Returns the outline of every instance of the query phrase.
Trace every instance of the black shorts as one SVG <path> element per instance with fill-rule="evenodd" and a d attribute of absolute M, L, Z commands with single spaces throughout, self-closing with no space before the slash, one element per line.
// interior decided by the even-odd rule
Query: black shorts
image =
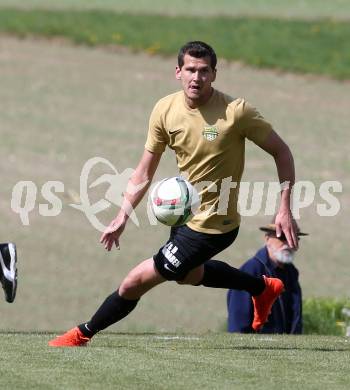
<path fill-rule="evenodd" d="M 198 232 L 191 229 L 184 224 L 183 226 L 175 227 L 171 229 L 170 237 L 166 244 L 160 248 L 159 252 L 153 257 L 157 271 L 166 279 L 179 281 L 185 278 L 189 271 L 199 266 L 232 244 L 238 235 L 239 227 L 227 233 L 221 234 L 210 234 Z"/>

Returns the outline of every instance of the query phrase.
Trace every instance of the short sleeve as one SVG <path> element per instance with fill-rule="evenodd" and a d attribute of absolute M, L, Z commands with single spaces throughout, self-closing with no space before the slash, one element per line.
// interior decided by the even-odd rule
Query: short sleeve
<path fill-rule="evenodd" d="M 239 114 L 239 126 L 242 137 L 247 138 L 258 145 L 262 144 L 273 129 L 270 123 L 264 119 L 264 117 L 252 106 L 248 103 L 242 99 L 242 100 L 238 106 Z"/>
<path fill-rule="evenodd" d="M 147 150 L 154 153 L 163 153 L 165 149 L 168 142 L 167 141 L 166 133 L 164 127 L 162 119 L 162 114 L 159 102 L 154 108 L 150 116 L 148 133 L 145 148 Z"/>

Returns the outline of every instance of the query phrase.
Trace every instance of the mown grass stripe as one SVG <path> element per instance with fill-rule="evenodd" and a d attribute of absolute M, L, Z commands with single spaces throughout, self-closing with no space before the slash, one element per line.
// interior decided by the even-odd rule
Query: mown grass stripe
<path fill-rule="evenodd" d="M 105 11 L 69 11 L 21 10 L 1 9 L 0 14 L 0 32 L 12 33 L 20 36 L 35 35 L 50 37 L 60 36 L 68 38 L 77 43 L 93 45 L 119 44 L 138 50 L 145 50 L 151 54 L 175 55 L 180 45 L 189 40 L 201 39 L 213 45 L 220 57 L 230 60 L 237 60 L 258 67 L 278 68 L 287 71 L 321 74 L 341 79 L 350 78 L 350 23 L 328 20 L 312 21 L 280 20 L 264 18 L 234 18 L 214 17 L 210 18 L 178 17 L 116 13 Z"/>

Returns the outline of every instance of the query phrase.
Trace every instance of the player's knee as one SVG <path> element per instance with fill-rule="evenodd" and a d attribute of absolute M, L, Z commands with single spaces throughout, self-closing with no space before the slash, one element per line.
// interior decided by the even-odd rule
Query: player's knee
<path fill-rule="evenodd" d="M 128 295 L 138 289 L 141 284 L 142 280 L 140 275 L 139 274 L 134 272 L 130 272 L 124 279 L 121 284 L 119 288 L 121 295 Z"/>

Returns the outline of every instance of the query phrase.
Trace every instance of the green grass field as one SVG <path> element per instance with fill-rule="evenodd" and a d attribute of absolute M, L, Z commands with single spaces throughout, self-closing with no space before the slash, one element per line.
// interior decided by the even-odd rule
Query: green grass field
<path fill-rule="evenodd" d="M 68 206 L 74 201 L 73 193 L 79 193 L 79 178 L 83 164 L 91 157 L 102 156 L 111 161 L 120 172 L 137 164 L 145 140 L 148 117 L 154 103 L 158 98 L 179 88 L 173 76 L 175 59 L 131 53 L 125 50 L 110 51 L 41 40 L 19 40 L 2 36 L 0 40 L 0 115 L 2 184 L 0 189 L 1 241 L 12 240 L 18 244 L 20 282 L 16 302 L 10 306 L 0 299 L 1 329 L 39 330 L 66 329 L 89 318 L 106 295 L 113 291 L 131 267 L 153 253 L 167 237 L 168 229 L 160 226 L 149 227 L 143 204 L 137 211 L 141 227 L 130 224 L 121 241 L 121 251 L 106 253 L 98 242 L 100 233 L 91 226 L 84 214 Z M 295 155 L 298 180 L 312 180 L 317 186 L 324 180 L 340 180 L 343 184 L 343 193 L 338 194 L 342 208 L 340 213 L 334 217 L 322 218 L 317 215 L 316 204 L 323 202 L 319 195 L 311 206 L 301 211 L 301 227 L 311 235 L 302 241 L 297 263 L 305 296 L 348 297 L 350 281 L 347 241 L 349 202 L 349 178 L 348 107 L 350 100 L 348 84 L 329 80 L 254 70 L 220 60 L 216 87 L 237 96 L 244 96 L 261 110 L 290 145 Z M 226 316 L 225 291 L 183 286 L 170 283 L 156 289 L 144 298 L 135 312 L 111 330 L 120 331 L 178 331 L 193 332 L 222 329 Z M 243 218 L 241 231 L 236 243 L 219 257 L 238 266 L 262 245 L 262 237 L 256 227 L 266 222 L 263 207 L 257 216 Z M 11 210 L 12 189 L 19 180 L 32 180 L 39 190 L 34 209 L 29 215 L 30 226 L 23 226 L 18 215 Z M 273 160 L 248 142 L 244 181 L 276 180 Z M 58 195 L 63 203 L 62 213 L 56 217 L 44 217 L 39 214 L 39 203 L 45 203 L 40 191 L 46 180 L 61 180 L 65 186 L 65 192 Z M 173 154 L 166 153 L 156 178 L 177 174 Z M 90 191 L 94 202 L 105 196 L 107 184 Z M 116 211 L 114 206 L 98 217 L 106 224 Z M 97 178 L 104 168 L 100 167 L 90 179 Z"/>
<path fill-rule="evenodd" d="M 260 68 L 274 68 L 286 71 L 319 74 L 342 79 L 350 79 L 350 52 L 349 48 L 350 32 L 349 23 L 332 20 L 307 21 L 301 20 L 282 20 L 262 18 L 195 17 L 171 16 L 143 15 L 116 13 L 104 10 L 97 11 L 45 10 L 0 10 L 0 31 L 22 37 L 31 35 L 53 38 L 66 38 L 76 43 L 94 46 L 102 45 L 117 46 L 123 45 L 137 51 L 144 50 L 151 54 L 176 55 L 180 45 L 190 40 L 203 40 L 213 45 L 219 57 L 242 62 Z"/>
<path fill-rule="evenodd" d="M 168 229 L 159 225 L 150 228 L 144 202 L 137 209 L 140 227 L 130 223 L 121 240 L 121 250 L 107 254 L 98 242 L 100 234 L 82 213 L 70 207 L 79 197 L 79 179 L 83 165 L 90 157 L 99 156 L 106 158 L 121 172 L 137 164 L 144 144 L 149 113 L 157 99 L 180 88 L 173 76 L 176 60 L 174 56 L 162 57 L 154 54 L 157 50 L 135 53 L 123 47 L 98 47 L 76 46 L 61 37 L 48 40 L 38 36 L 21 39 L 6 35 L 0 35 L 0 159 L 1 175 L 0 198 L 0 241 L 15 241 L 18 249 L 19 286 L 16 301 L 9 305 L 0 297 L 0 389 L 66 390 L 97 389 L 243 389 L 275 390 L 288 389 L 349 389 L 350 338 L 311 335 L 294 336 L 231 335 L 224 333 L 226 318 L 225 291 L 200 287 L 179 286 L 174 283 L 163 284 L 146 295 L 129 317 L 97 336 L 88 348 L 56 349 L 46 346 L 58 329 L 64 331 L 89 318 L 107 294 L 116 288 L 131 267 L 155 252 L 168 236 Z M 330 313 L 329 318 L 304 318 L 313 325 L 323 321 L 325 331 L 335 327 L 340 333 L 346 331 L 334 311 L 333 298 L 349 298 L 348 217 L 350 210 L 349 114 L 350 94 L 349 81 L 336 81 L 322 77 L 251 68 L 239 63 L 230 63 L 220 58 L 215 87 L 234 96 L 244 96 L 266 116 L 290 146 L 295 156 L 297 180 L 311 180 L 316 186 L 316 197 L 312 205 L 302 210 L 300 226 L 311 235 L 302 241 L 296 261 L 308 313 L 315 303 L 310 297 L 329 297 L 320 313 Z M 33 9 L 109 10 L 149 14 L 200 16 L 214 15 L 308 19 L 350 20 L 350 2 L 343 0 L 328 2 L 317 0 L 302 1 L 272 0 L 165 1 L 77 0 L 0 0 L 0 8 Z M 217 257 L 237 267 L 264 243 L 257 227 L 267 222 L 264 205 L 257 215 L 243 218 L 240 234 L 235 244 Z M 263 181 L 276 180 L 274 164 L 262 151 L 247 142 L 244 181 Z M 38 190 L 28 226 L 23 226 L 19 216 L 11 208 L 12 189 L 21 180 L 32 181 Z M 343 192 L 336 195 L 341 205 L 341 211 L 334 217 L 319 217 L 316 206 L 324 201 L 318 193 L 319 185 L 327 179 L 342 182 Z M 46 203 L 40 189 L 50 179 L 64 182 L 64 193 L 57 194 L 62 201 L 63 211 L 56 217 L 42 217 L 38 205 Z M 174 156 L 166 152 L 156 179 L 177 174 Z M 88 192 L 93 202 L 104 198 L 108 187 L 104 184 Z M 97 216 L 106 224 L 117 210 L 115 205 Z M 89 183 L 110 169 L 101 166 L 92 172 Z M 346 38 L 344 53 L 349 53 Z"/>
<path fill-rule="evenodd" d="M 55 335 L 47 333 L 0 333 L 1 366 L 0 371 L 0 387 L 4 389 L 47 390 L 63 389 L 67 390 L 90 389 L 175 389 L 237 389 L 248 390 L 313 389 L 326 388 L 334 390 L 348 389 L 350 378 L 349 368 L 350 360 L 350 347 L 348 339 L 341 337 L 311 337 L 227 335 L 214 333 L 202 334 L 151 334 L 115 334 L 107 333 L 96 336 L 91 345 L 85 348 L 49 348 L 46 342 Z"/>
<path fill-rule="evenodd" d="M 287 0 L 251 0 L 248 2 L 244 0 L 218 0 L 214 2 L 210 0 L 179 0 L 175 1 L 165 0 L 132 0 L 128 1 L 120 0 L 89 0 L 88 2 L 84 0 L 60 0 L 59 2 L 47 0 L 0 0 L 0 7 L 11 7 L 31 9 L 34 8 L 57 9 L 102 9 L 140 13 L 155 13 L 169 15 L 188 15 L 201 16 L 206 15 L 257 16 L 285 18 L 312 19 L 325 18 L 350 19 L 350 3 L 346 0 L 334 0 L 330 2 L 325 2 L 322 0 L 299 0 L 291 2 Z"/>

